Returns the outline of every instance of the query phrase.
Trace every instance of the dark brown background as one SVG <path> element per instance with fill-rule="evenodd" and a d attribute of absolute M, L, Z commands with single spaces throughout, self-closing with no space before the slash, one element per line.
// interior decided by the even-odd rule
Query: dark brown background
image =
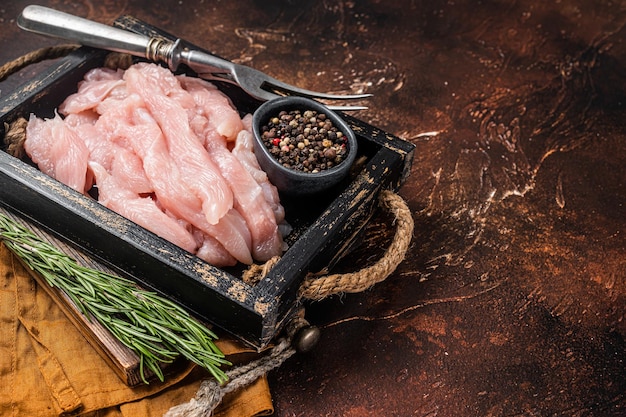
<path fill-rule="evenodd" d="M 356 116 L 417 145 L 412 175 L 401 191 L 412 211 L 416 226 L 408 258 L 387 281 L 362 294 L 337 297 L 310 305 L 307 318 L 322 328 L 322 339 L 314 352 L 291 359 L 269 377 L 278 416 L 626 416 L 625 324 L 626 266 L 626 132 L 624 128 L 626 73 L 626 5 L 619 2 L 559 1 L 271 1 L 43 1 L 37 3 L 110 24 L 120 14 L 130 14 L 235 61 L 253 66 L 288 82 L 319 90 L 369 92 L 375 95 Z M 19 31 L 14 19 L 29 2 L 16 1 L 0 6 L 0 63 L 55 41 Z M 379 215 L 370 226 L 369 241 L 384 247 L 392 231 L 391 220 Z M 36 65 L 0 84 L 0 94 L 5 94 L 38 70 Z M 378 257 L 380 250 L 367 244 L 352 259 Z M 362 265 L 345 261 L 341 267 L 354 270 Z"/>

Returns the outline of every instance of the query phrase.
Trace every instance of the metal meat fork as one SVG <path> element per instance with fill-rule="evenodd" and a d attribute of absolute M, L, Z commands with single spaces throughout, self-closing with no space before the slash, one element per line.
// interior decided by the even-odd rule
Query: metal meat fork
<path fill-rule="evenodd" d="M 351 100 L 369 98 L 372 94 L 361 94 L 341 95 L 321 93 L 300 88 L 283 82 L 253 68 L 233 63 L 203 51 L 186 48 L 182 40 L 172 41 L 160 38 L 150 37 L 110 26 L 41 6 L 30 5 L 23 10 L 17 21 L 19 27 L 28 31 L 73 41 L 83 45 L 134 55 L 156 62 L 162 62 L 168 65 L 171 70 L 175 71 L 181 63 L 189 67 L 203 79 L 225 81 L 239 85 L 249 95 L 263 102 L 284 95 L 296 95 L 317 99 L 340 100 Z M 329 108 L 336 110 L 356 110 L 367 109 L 363 106 L 330 106 Z"/>

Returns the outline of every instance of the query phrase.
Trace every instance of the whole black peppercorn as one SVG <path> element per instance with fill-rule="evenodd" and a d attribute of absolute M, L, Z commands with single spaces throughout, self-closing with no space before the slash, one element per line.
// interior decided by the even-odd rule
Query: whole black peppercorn
<path fill-rule="evenodd" d="M 268 120 L 267 124 L 261 126 L 262 138 L 265 146 L 273 157 L 285 167 L 311 173 L 319 172 L 335 166 L 343 160 L 341 156 L 346 154 L 347 141 L 345 137 L 325 114 L 312 110 L 301 111 L 297 109 L 288 111 L 282 111 Z"/>

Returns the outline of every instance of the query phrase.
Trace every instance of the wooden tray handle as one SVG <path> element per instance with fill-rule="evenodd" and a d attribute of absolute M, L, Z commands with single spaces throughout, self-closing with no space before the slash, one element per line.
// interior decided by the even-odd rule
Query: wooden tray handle
<path fill-rule="evenodd" d="M 394 222 L 396 226 L 396 231 L 391 243 L 381 258 L 375 263 L 358 271 L 347 273 L 327 275 L 325 271 L 307 274 L 299 289 L 299 298 L 318 301 L 333 295 L 347 293 L 356 293 L 361 292 L 382 281 L 392 274 L 405 257 L 413 235 L 414 223 L 410 210 L 405 201 L 397 194 L 389 190 L 382 190 L 379 196 L 379 202 L 380 206 L 394 216 Z M 260 265 L 255 264 L 251 266 L 244 272 L 242 279 L 249 284 L 253 284 L 264 278 L 279 258 L 276 257 Z"/>

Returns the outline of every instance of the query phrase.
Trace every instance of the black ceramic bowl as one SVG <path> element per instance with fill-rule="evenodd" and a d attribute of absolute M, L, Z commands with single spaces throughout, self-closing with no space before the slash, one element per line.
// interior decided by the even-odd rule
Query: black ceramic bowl
<path fill-rule="evenodd" d="M 257 108 L 253 116 L 253 122 L 254 146 L 255 154 L 261 167 L 267 174 L 269 179 L 281 192 L 292 195 L 304 195 L 320 193 L 334 186 L 346 177 L 356 157 L 357 151 L 357 142 L 355 134 L 349 126 L 338 114 L 319 102 L 304 97 L 288 96 L 267 101 Z M 263 142 L 261 128 L 266 125 L 271 118 L 276 117 L 282 111 L 297 110 L 301 111 L 314 110 L 319 114 L 324 113 L 337 129 L 342 132 L 346 140 L 347 151 L 342 161 L 335 166 L 313 173 L 283 166 L 270 152 Z"/>

